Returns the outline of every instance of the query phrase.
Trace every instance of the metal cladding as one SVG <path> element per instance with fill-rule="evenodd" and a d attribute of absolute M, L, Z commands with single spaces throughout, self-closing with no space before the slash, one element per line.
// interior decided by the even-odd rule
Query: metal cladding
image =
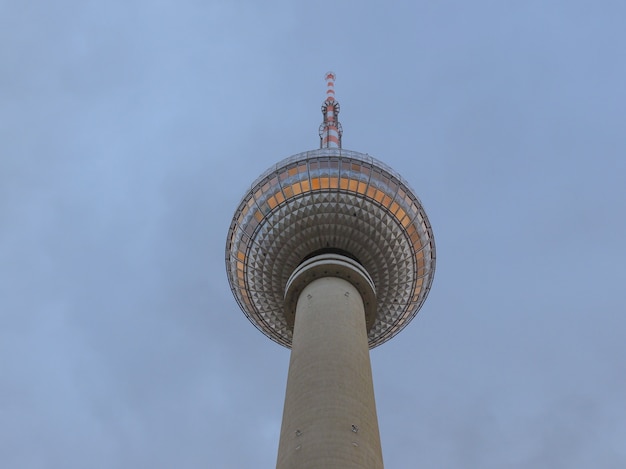
<path fill-rule="evenodd" d="M 435 269 L 435 245 L 431 227 L 420 201 L 401 176 L 383 163 L 368 155 L 335 147 L 325 147 L 287 158 L 269 169 L 255 181 L 237 208 L 228 233 L 226 252 L 226 265 L 229 282 L 235 298 L 250 321 L 269 338 L 287 347 L 292 345 L 293 321 L 285 307 L 285 288 L 291 275 L 298 266 L 313 254 L 323 252 L 346 252 L 363 266 L 375 284 L 377 307 L 375 319 L 368 332 L 369 348 L 380 345 L 401 331 L 418 312 L 430 291 Z"/>

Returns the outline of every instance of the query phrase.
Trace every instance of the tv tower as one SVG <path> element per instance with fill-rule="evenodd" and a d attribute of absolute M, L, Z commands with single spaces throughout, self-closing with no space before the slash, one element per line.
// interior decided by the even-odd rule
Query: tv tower
<path fill-rule="evenodd" d="M 272 166 L 255 181 L 238 206 L 229 229 L 226 246 L 226 269 L 233 294 L 248 319 L 269 338 L 291 350 L 291 354 L 277 461 L 277 469 L 361 468 L 382 468 L 383 464 L 370 363 L 369 350 L 391 339 L 414 318 L 428 295 L 435 271 L 435 247 L 432 229 L 421 203 L 408 184 L 397 172 L 371 156 L 342 148 L 342 128 L 338 120 L 339 104 L 335 99 L 334 72 L 325 74 L 328 95 L 322 105 L 323 122 L 319 128 L 320 148 L 294 155 Z"/>

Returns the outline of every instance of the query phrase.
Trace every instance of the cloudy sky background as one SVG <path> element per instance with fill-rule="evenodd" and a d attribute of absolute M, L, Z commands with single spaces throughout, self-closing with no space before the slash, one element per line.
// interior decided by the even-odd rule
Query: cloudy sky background
<path fill-rule="evenodd" d="M 384 457 L 387 468 L 626 468 L 626 300 L 624 295 L 626 222 L 626 3 L 619 1 L 558 1 L 326 2 L 179 0 L 175 1 L 0 1 L 0 465 L 5 468 L 269 468 L 275 465 L 289 352 L 264 337 L 244 318 L 229 290 L 224 267 L 224 245 L 231 216 L 250 183 L 271 164 L 294 153 L 317 147 L 325 71 L 334 70 L 346 148 L 372 154 L 402 173 L 421 197 L 434 229 L 439 259 L 433 289 L 420 314 L 398 337 L 371 352 Z"/>

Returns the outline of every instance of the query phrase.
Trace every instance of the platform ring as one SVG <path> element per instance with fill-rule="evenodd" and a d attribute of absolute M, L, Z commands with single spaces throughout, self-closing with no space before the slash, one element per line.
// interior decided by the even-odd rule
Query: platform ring
<path fill-rule="evenodd" d="M 285 314 L 288 325 L 293 329 L 295 320 L 297 302 L 300 294 L 308 284 L 317 279 L 327 277 L 334 277 L 343 279 L 351 283 L 360 294 L 363 301 L 367 331 L 370 330 L 375 321 L 376 309 L 376 292 L 374 282 L 362 265 L 350 258 L 337 254 L 320 254 L 301 263 L 290 277 L 285 288 Z"/>

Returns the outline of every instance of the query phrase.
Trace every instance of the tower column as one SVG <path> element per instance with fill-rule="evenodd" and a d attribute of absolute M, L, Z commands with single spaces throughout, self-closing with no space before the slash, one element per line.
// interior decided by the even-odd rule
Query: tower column
<path fill-rule="evenodd" d="M 230 287 L 245 316 L 265 335 L 279 344 L 292 349 L 277 462 L 278 469 L 381 469 L 383 465 L 373 389 L 369 350 L 391 339 L 415 317 L 429 293 L 433 280 L 436 259 L 433 233 L 422 204 L 402 176 L 371 156 L 342 148 L 342 128 L 338 118 L 340 109 L 334 90 L 335 73 L 325 74 L 327 85 L 326 97 L 322 105 L 323 121 L 319 128 L 320 148 L 291 156 L 268 169 L 251 185 L 234 213 L 226 243 L 226 267 Z"/>
<path fill-rule="evenodd" d="M 312 267 L 295 273 L 296 279 L 288 284 L 288 295 L 297 295 L 294 330 L 278 456 L 277 469 L 318 469 L 383 468 L 382 453 L 376 412 L 366 324 L 366 306 L 362 292 L 370 288 L 367 278 L 361 277 L 363 270 L 345 266 L 355 262 L 344 258 L 347 262 L 330 265 L 313 261 Z M 321 269 L 335 269 L 339 275 L 350 278 L 319 276 Z M 371 300 L 367 291 L 365 295 L 368 305 Z"/>

